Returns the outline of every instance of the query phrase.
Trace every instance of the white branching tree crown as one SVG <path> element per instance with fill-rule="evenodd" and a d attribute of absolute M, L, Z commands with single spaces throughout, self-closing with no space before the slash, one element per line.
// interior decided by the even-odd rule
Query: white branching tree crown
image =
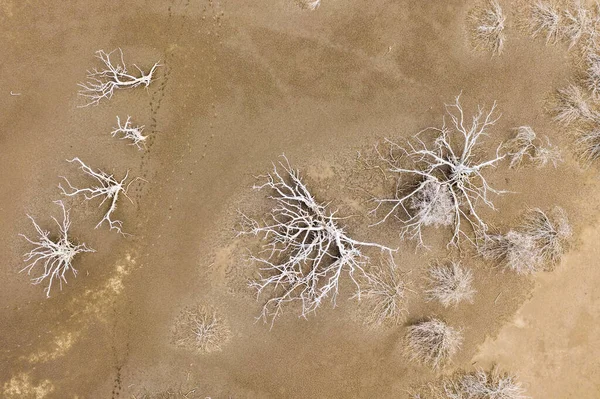
<path fill-rule="evenodd" d="M 114 127 L 111 136 L 115 137 L 119 135 L 121 139 L 125 139 L 131 141 L 130 145 L 134 145 L 139 149 L 137 150 L 142 150 L 146 140 L 149 137 L 142 134 L 145 126 L 133 126 L 130 116 L 127 116 L 125 123 L 122 123 L 120 118 L 121 117 L 117 116 L 117 127 Z"/>
<path fill-rule="evenodd" d="M 80 88 L 79 95 L 85 99 L 86 103 L 80 107 L 85 107 L 91 105 L 98 105 L 100 101 L 104 99 L 108 100 L 112 98 L 114 91 L 118 89 L 133 88 L 140 86 L 148 87 L 153 80 L 157 68 L 161 66 L 158 62 L 154 64 L 148 72 L 145 72 L 136 65 L 132 64 L 138 71 L 141 76 L 136 76 L 128 72 L 123 56 L 123 51 L 119 48 L 108 53 L 103 50 L 96 51 L 96 57 L 101 60 L 104 65 L 104 69 L 99 69 L 95 68 L 87 71 L 87 75 L 88 81 L 78 84 Z M 115 64 L 111 58 L 116 53 L 119 58 Z"/>
<path fill-rule="evenodd" d="M 458 95 L 453 104 L 446 104 L 446 115 L 441 128 L 429 127 L 419 132 L 403 146 L 386 138 L 386 152 L 376 147 L 377 152 L 386 165 L 389 172 L 396 176 L 398 182 L 395 195 L 391 198 L 375 198 L 376 206 L 372 213 L 385 209 L 385 214 L 376 224 L 384 223 L 392 216 L 398 218 L 403 224 L 400 237 L 414 239 L 424 247 L 422 232 L 424 226 L 453 226 L 453 234 L 448 245 L 458 245 L 462 235 L 472 242 L 464 223 L 476 231 L 487 230 L 487 223 L 480 217 L 477 207 L 481 203 L 494 210 L 495 208 L 489 194 L 501 194 L 505 191 L 496 190 L 489 185 L 484 175 L 485 170 L 496 166 L 507 155 L 501 153 L 502 143 L 499 144 L 494 155 L 482 158 L 480 148 L 483 138 L 488 135 L 488 131 L 500 118 L 495 115 L 496 103 L 487 112 L 481 106 L 470 120 L 465 116 Z"/>
<path fill-rule="evenodd" d="M 258 190 L 267 189 L 273 192 L 270 197 L 276 204 L 265 220 L 258 221 L 242 214 L 242 228 L 240 234 L 249 234 L 263 237 L 265 242 L 261 251 L 256 255 L 251 255 L 251 260 L 261 265 L 259 277 L 249 284 L 257 290 L 259 296 L 268 289 L 271 297 L 264 304 L 261 316 L 266 322 L 269 318 L 273 321 L 282 311 L 284 305 L 289 302 L 301 302 L 301 316 L 305 317 L 318 309 L 327 298 L 335 305 L 341 276 L 346 273 L 356 286 L 360 299 L 360 284 L 357 274 L 368 279 L 365 269 L 369 258 L 361 251 L 368 247 L 382 251 L 389 257 L 389 261 L 393 263 L 392 254 L 394 250 L 380 244 L 358 241 L 350 237 L 339 223 L 341 218 L 336 216 L 336 211 L 330 212 L 325 205 L 317 202 L 301 179 L 299 172 L 291 167 L 284 155 L 283 160 L 273 167 L 273 171 L 263 177 L 267 182 L 253 187 Z"/>
<path fill-rule="evenodd" d="M 31 221 L 37 233 L 38 237 L 33 239 L 21 234 L 28 242 L 35 246 L 32 250 L 24 255 L 24 260 L 28 265 L 20 271 L 22 272 L 26 271 L 29 276 L 39 267 L 43 268 L 42 274 L 32 279 L 32 283 L 35 285 L 47 282 L 44 291 L 49 298 L 54 281 L 58 280 L 61 291 L 63 282 L 67 284 L 67 274 L 70 270 L 74 277 L 77 275 L 77 271 L 72 264 L 74 258 L 77 254 L 85 252 L 96 252 L 84 244 L 76 244 L 69 238 L 69 229 L 71 224 L 70 217 L 70 210 L 66 209 L 62 201 L 55 201 L 55 203 L 61 207 L 63 215 L 62 222 L 53 217 L 52 218 L 59 227 L 59 233 L 55 238 L 51 238 L 50 232 L 42 229 L 36 222 L 32 216 L 27 215 Z"/>
<path fill-rule="evenodd" d="M 111 229 L 123 234 L 122 229 L 122 221 L 114 219 L 113 213 L 116 211 L 119 197 L 122 194 L 132 202 L 127 195 L 128 188 L 130 184 L 137 180 L 144 180 L 138 177 L 130 181 L 127 185 L 125 184 L 128 178 L 129 170 L 121 180 L 117 180 L 113 175 L 110 175 L 100 170 L 93 170 L 77 157 L 67 161 L 71 163 L 75 162 L 79 164 L 81 170 L 87 175 L 93 177 L 96 181 L 98 185 L 84 188 L 78 188 L 72 185 L 66 177 L 61 176 L 68 186 L 69 192 L 59 183 L 59 187 L 64 195 L 71 197 L 76 195 L 83 194 L 86 201 L 98 198 L 103 198 L 99 206 L 102 206 L 107 200 L 111 205 L 95 228 L 99 227 L 106 221 Z"/>

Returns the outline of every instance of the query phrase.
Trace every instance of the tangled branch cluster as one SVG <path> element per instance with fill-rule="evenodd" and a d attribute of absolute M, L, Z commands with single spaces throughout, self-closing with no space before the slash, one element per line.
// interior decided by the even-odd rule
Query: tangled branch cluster
<path fill-rule="evenodd" d="M 384 262 L 384 264 L 377 266 L 373 266 L 366 274 L 360 295 L 366 306 L 368 314 L 365 319 L 365 324 L 375 328 L 387 324 L 396 325 L 402 322 L 408 314 L 407 305 L 407 291 L 409 290 L 396 265 L 390 262 Z"/>
<path fill-rule="evenodd" d="M 547 137 L 545 137 L 546 144 L 539 138 L 530 126 L 521 126 L 514 129 L 518 132 L 515 137 L 507 141 L 504 146 L 510 161 L 509 168 L 517 168 L 523 165 L 523 161 L 527 161 L 539 168 L 543 167 L 550 163 L 556 168 L 558 164 L 562 159 L 559 149 L 553 146 Z"/>
<path fill-rule="evenodd" d="M 273 292 L 263 307 L 262 318 L 274 320 L 281 313 L 283 305 L 289 302 L 299 301 L 302 306 L 301 314 L 304 318 L 319 307 L 325 299 L 329 298 L 335 306 L 339 288 L 340 279 L 344 273 L 353 281 L 358 291 L 357 296 L 361 297 L 360 285 L 356 274 L 368 279 L 365 269 L 369 258 L 360 251 L 365 248 L 374 248 L 386 253 L 393 265 L 392 249 L 378 244 L 353 240 L 339 223 L 340 217 L 328 210 L 326 205 L 317 202 L 301 179 L 298 171 L 292 169 L 286 157 L 265 177 L 266 183 L 253 187 L 258 190 L 267 189 L 273 192 L 270 197 L 276 204 L 269 214 L 266 220 L 258 221 L 242 214 L 242 230 L 239 234 L 249 234 L 263 237 L 265 241 L 261 252 L 256 256 L 252 255 L 250 259 L 261 265 L 259 278 L 251 282 L 251 286 L 257 290 L 259 296 L 269 288 Z"/>
<path fill-rule="evenodd" d="M 431 383 L 421 388 L 420 392 L 411 395 L 411 399 L 527 399 L 525 392 L 515 375 L 505 372 L 500 371 L 498 367 L 494 366 L 490 371 L 480 369 L 470 373 L 462 373 L 448 377 L 437 383 Z"/>
<path fill-rule="evenodd" d="M 320 6 L 321 0 L 296 0 L 296 2 L 300 8 L 309 10 L 313 11 L 317 9 Z"/>
<path fill-rule="evenodd" d="M 529 11 L 529 26 L 532 37 L 545 36 L 547 44 L 553 44 L 559 41 L 567 43 L 570 49 L 576 46 L 582 47 L 584 51 L 593 47 L 598 35 L 597 29 L 600 18 L 598 4 L 592 9 L 586 8 L 585 3 L 579 0 L 570 2 L 567 6 L 562 9 L 558 8 L 552 1 L 538 0 L 531 4 Z"/>
<path fill-rule="evenodd" d="M 425 321 L 412 325 L 407 328 L 406 339 L 406 346 L 405 351 L 411 360 L 429 366 L 434 369 L 438 369 L 448 362 L 456 353 L 461 347 L 463 339 L 462 333 L 447 324 L 441 320 L 435 318 Z"/>
<path fill-rule="evenodd" d="M 96 51 L 96 57 L 101 60 L 104 65 L 104 69 L 99 70 L 95 68 L 87 72 L 88 81 L 83 83 L 78 84 L 80 88 L 79 95 L 85 98 L 86 102 L 82 107 L 93 105 L 98 105 L 100 101 L 104 99 L 108 100 L 112 98 L 114 91 L 118 89 L 133 88 L 140 86 L 148 87 L 153 80 L 155 71 L 160 65 L 157 61 L 147 73 L 134 64 L 140 75 L 139 77 L 133 75 L 129 73 L 125 64 L 122 50 L 119 48 L 108 53 L 103 50 Z M 118 53 L 119 60 L 114 64 L 111 58 L 116 51 Z"/>
<path fill-rule="evenodd" d="M 66 209 L 62 201 L 55 201 L 55 203 L 61 207 L 63 215 L 62 222 L 58 222 L 57 218 L 51 217 L 59 227 L 59 234 L 54 240 L 50 236 L 50 232 L 42 229 L 36 222 L 32 216 L 27 215 L 31 221 L 38 235 L 37 239 L 31 239 L 24 235 L 20 234 L 23 237 L 30 243 L 35 246 L 32 250 L 24 255 L 25 261 L 29 264 L 20 271 L 26 271 L 29 276 L 36 267 L 41 265 L 43 269 L 42 274 L 32 279 L 32 283 L 36 285 L 41 283 L 48 279 L 48 283 L 44 290 L 48 298 L 54 282 L 57 279 L 61 290 L 63 282 L 67 283 L 67 274 L 69 271 L 76 277 L 77 271 L 72 264 L 73 259 L 77 254 L 87 252 L 96 252 L 84 244 L 74 244 L 69 237 L 69 229 L 71 224 L 70 217 L 70 210 Z"/>
<path fill-rule="evenodd" d="M 481 48 L 492 52 L 493 55 L 500 55 L 504 48 L 504 44 L 506 39 L 505 26 L 506 17 L 500 5 L 497 0 L 486 0 L 484 4 L 472 10 L 470 14 L 470 20 L 472 27 L 471 32 L 473 41 L 475 48 Z"/>
<path fill-rule="evenodd" d="M 202 305 L 197 305 L 184 308 L 176 319 L 173 329 L 173 342 L 176 346 L 197 351 L 201 353 L 208 353 L 221 350 L 223 345 L 227 343 L 231 337 L 231 333 L 227 325 L 223 319 L 217 315 L 216 310 Z"/>
<path fill-rule="evenodd" d="M 66 177 L 62 176 L 71 191 L 67 191 L 60 183 L 59 186 L 64 195 L 69 196 L 84 195 L 85 200 L 91 200 L 95 198 L 103 198 L 99 206 L 103 205 L 106 201 L 110 201 L 110 207 L 96 226 L 96 228 L 102 225 L 106 220 L 111 230 L 115 229 L 119 233 L 124 234 L 121 229 L 122 227 L 122 221 L 113 219 L 113 214 L 116 210 L 119 197 L 122 193 L 127 198 L 127 189 L 130 183 L 140 178 L 133 179 L 126 187 L 125 183 L 128 178 L 129 170 L 121 180 L 117 180 L 113 175 L 110 175 L 100 170 L 95 171 L 76 157 L 68 162 L 76 162 L 80 165 L 80 169 L 87 175 L 93 177 L 99 185 L 83 188 L 74 187 Z"/>
<path fill-rule="evenodd" d="M 117 135 L 121 135 L 120 139 L 126 139 L 132 142 L 130 145 L 135 145 L 140 151 L 145 143 L 145 140 L 149 137 L 142 134 L 145 126 L 133 126 L 131 122 L 131 117 L 127 115 L 127 118 L 124 124 L 122 124 L 119 116 L 117 116 L 117 125 L 111 133 L 112 137 L 116 137 Z"/>
<path fill-rule="evenodd" d="M 430 288 L 424 292 L 428 300 L 437 300 L 445 307 L 455 306 L 464 301 L 468 302 L 472 302 L 475 291 L 472 287 L 473 276 L 471 270 L 465 268 L 458 262 L 449 262 L 445 264 L 441 263 L 434 264 L 429 270 L 429 274 L 427 278 Z"/>
<path fill-rule="evenodd" d="M 448 245 L 457 245 L 462 235 L 470 239 L 463 221 L 474 231 L 487 231 L 487 224 L 479 215 L 477 207 L 481 202 L 490 208 L 496 209 L 488 195 L 504 193 L 489 186 L 484 174 L 485 170 L 496 166 L 506 155 L 501 154 L 502 144 L 498 146 L 494 155 L 482 158 L 480 148 L 482 138 L 488 135 L 488 131 L 499 119 L 495 114 L 495 103 L 487 113 L 481 106 L 470 121 L 464 114 L 458 95 L 453 104 L 446 105 L 446 114 L 451 123 L 447 125 L 445 117 L 441 128 L 429 127 L 418 133 L 404 147 L 387 139 L 388 150 L 383 153 L 377 148 L 378 155 L 387 165 L 388 171 L 398 176 L 396 192 L 394 198 L 374 199 L 378 206 L 371 212 L 376 213 L 381 207 L 388 207 L 384 217 L 375 224 L 384 223 L 392 214 L 404 224 L 400 236 L 417 240 L 419 245 L 424 245 L 422 230 L 424 226 L 453 226 L 453 234 Z M 408 183 L 403 184 L 408 176 Z"/>
<path fill-rule="evenodd" d="M 573 129 L 576 134 L 575 146 L 580 157 L 587 163 L 597 160 L 600 156 L 600 50 L 598 46 L 598 38 L 600 19 L 600 3 L 596 3 L 595 8 L 588 9 L 582 1 L 574 1 L 568 7 L 561 10 L 549 2 L 538 0 L 530 7 L 530 28 L 533 36 L 545 35 L 547 43 L 553 43 L 559 40 L 569 43 L 569 49 L 576 47 L 581 58 L 577 63 L 583 66 L 576 82 L 571 82 L 567 86 L 556 91 L 551 108 L 555 121 Z"/>
<path fill-rule="evenodd" d="M 538 208 L 528 210 L 524 216 L 524 222 L 520 227 L 505 234 L 490 234 L 482 237 L 478 245 L 478 253 L 486 259 L 497 261 L 505 268 L 521 274 L 528 274 L 543 270 L 551 270 L 558 264 L 567 247 L 572 231 L 565 211 L 559 207 L 555 207 L 547 213 Z"/>

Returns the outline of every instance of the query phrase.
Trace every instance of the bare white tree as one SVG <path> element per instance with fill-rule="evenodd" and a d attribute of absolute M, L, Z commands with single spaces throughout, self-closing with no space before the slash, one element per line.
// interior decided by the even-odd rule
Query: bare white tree
<path fill-rule="evenodd" d="M 79 95 L 85 98 L 86 103 L 79 107 L 85 107 L 91 105 L 98 105 L 102 99 L 109 100 L 117 89 L 134 88 L 140 86 L 148 87 L 154 79 L 154 74 L 157 68 L 161 66 L 157 61 L 147 73 L 134 64 L 133 65 L 138 71 L 140 75 L 139 77 L 129 73 L 123 58 L 123 51 L 119 48 L 108 53 L 103 50 L 98 50 L 95 56 L 102 61 L 104 69 L 99 70 L 95 68 L 87 71 L 88 82 L 78 84 L 80 88 Z M 110 59 L 116 52 L 119 59 L 115 63 Z"/>
<path fill-rule="evenodd" d="M 500 5 L 497 0 L 486 0 L 482 6 L 477 8 L 472 11 L 470 16 L 472 27 L 472 36 L 476 48 L 483 48 L 491 52 L 495 55 L 501 54 L 503 50 L 506 38 L 505 29 L 505 22 L 506 18 Z"/>
<path fill-rule="evenodd" d="M 230 340 L 231 334 L 226 322 L 217 314 L 216 310 L 210 307 L 199 305 L 195 305 L 183 309 L 175 321 L 173 328 L 173 334 L 172 341 L 176 346 L 197 351 L 201 353 L 208 353 L 222 350 L 222 346 Z"/>
<path fill-rule="evenodd" d="M 67 184 L 70 191 L 68 191 L 59 183 L 59 187 L 64 195 L 70 196 L 75 196 L 80 194 L 84 195 L 85 200 L 91 200 L 95 198 L 103 198 L 99 206 L 102 206 L 106 201 L 110 201 L 110 207 L 96 226 L 96 228 L 100 227 L 106 220 L 111 230 L 115 229 L 118 233 L 126 234 L 122 232 L 122 221 L 113 219 L 113 214 L 116 210 L 119 197 L 122 194 L 131 201 L 127 195 L 127 191 L 130 184 L 139 179 L 144 180 L 138 177 L 132 180 L 126 186 L 125 183 L 128 178 L 129 170 L 121 180 L 117 180 L 113 175 L 110 175 L 100 170 L 95 171 L 77 158 L 66 160 L 71 163 L 76 161 L 79 165 L 81 170 L 87 175 L 92 177 L 97 181 L 97 185 L 84 188 L 80 188 L 74 187 L 66 177 L 61 176 Z"/>
<path fill-rule="evenodd" d="M 319 307 L 325 299 L 329 298 L 335 307 L 341 275 L 346 273 L 355 284 L 360 298 L 360 285 L 355 275 L 366 276 L 364 269 L 369 259 L 360 250 L 369 247 L 382 251 L 388 255 L 389 261 L 393 263 L 392 249 L 378 244 L 358 241 L 348 236 L 344 228 L 339 223 L 340 217 L 327 209 L 327 204 L 318 203 L 301 179 L 298 171 L 291 168 L 286 156 L 277 165 L 273 164 L 273 171 L 265 176 L 260 176 L 267 181 L 252 188 L 260 190 L 267 189 L 274 193 L 269 197 L 275 201 L 275 205 L 264 221 L 258 221 L 242 214 L 242 229 L 239 234 L 249 234 L 263 237 L 266 241 L 261 252 L 256 256 L 251 256 L 251 260 L 261 265 L 259 277 L 249 284 L 256 289 L 259 297 L 265 290 L 271 290 L 271 295 L 264 305 L 261 316 L 266 322 L 270 317 L 273 322 L 286 303 L 298 301 L 302 304 L 301 316 L 305 317 Z"/>
<path fill-rule="evenodd" d="M 532 36 L 545 35 L 546 37 L 546 43 L 556 43 L 559 38 L 562 20 L 562 15 L 559 9 L 555 5 L 550 2 L 546 2 L 542 0 L 538 0 L 531 4 L 530 13 L 530 28 Z"/>
<path fill-rule="evenodd" d="M 500 154 L 502 143 L 497 147 L 495 155 L 482 159 L 480 149 L 481 139 L 488 135 L 488 129 L 495 124 L 499 117 L 495 116 L 495 103 L 487 113 L 481 106 L 469 122 L 463 112 L 458 95 L 453 104 L 446 105 L 446 113 L 451 123 L 448 127 L 445 117 L 441 128 L 429 127 L 418 133 L 404 147 L 387 139 L 388 151 L 384 153 L 377 149 L 380 158 L 387 164 L 389 172 L 399 175 L 397 188 L 394 198 L 374 199 L 377 205 L 371 213 L 375 213 L 383 206 L 389 207 L 385 215 L 376 224 L 384 223 L 392 214 L 404 223 L 400 237 L 414 239 L 423 246 L 422 230 L 424 226 L 453 225 L 453 235 L 448 245 L 458 245 L 461 235 L 470 240 L 468 233 L 462 223 L 464 221 L 475 231 L 487 229 L 487 225 L 477 212 L 477 203 L 482 202 L 490 208 L 496 209 L 488 195 L 505 193 L 490 187 L 482 171 L 496 166 L 506 155 Z M 402 186 L 402 177 L 410 177 L 409 185 Z M 422 137 L 432 133 L 434 137 Z"/>
<path fill-rule="evenodd" d="M 145 145 L 145 140 L 149 137 L 142 134 L 145 126 L 134 126 L 132 125 L 130 116 L 127 116 L 127 119 L 123 125 L 119 117 L 117 115 L 117 125 L 111 133 L 112 137 L 116 137 L 117 135 L 121 135 L 120 139 L 127 139 L 132 141 L 130 145 L 135 145 L 140 150 L 142 150 L 142 145 Z"/>
<path fill-rule="evenodd" d="M 463 340 L 462 332 L 451 327 L 443 321 L 438 319 L 433 319 L 415 324 L 407 328 L 406 341 L 406 352 L 411 360 L 431 367 L 436 370 L 441 367 L 449 361 L 461 347 Z"/>
<path fill-rule="evenodd" d="M 476 291 L 472 287 L 473 276 L 471 270 L 465 268 L 458 262 L 449 262 L 447 263 L 435 263 L 429 270 L 429 274 L 427 278 L 430 287 L 425 293 L 427 300 L 437 300 L 445 307 L 455 306 L 464 301 L 473 303 L 473 297 Z"/>
<path fill-rule="evenodd" d="M 559 149 L 551 145 L 549 140 L 546 136 L 546 145 L 538 138 L 536 134 L 530 126 L 521 126 L 514 129 L 517 133 L 515 137 L 507 141 L 504 146 L 507 151 L 507 154 L 510 160 L 509 168 L 516 168 L 520 167 L 525 159 L 529 160 L 531 163 L 540 168 L 546 166 L 549 162 L 556 168 L 558 164 L 562 159 Z"/>
<path fill-rule="evenodd" d="M 52 216 L 52 218 L 59 227 L 59 233 L 56 238 L 50 238 L 50 232 L 42 229 L 36 222 L 32 216 L 27 215 L 31 221 L 39 237 L 32 240 L 23 234 L 19 234 L 36 247 L 24 255 L 24 260 L 28 265 L 20 271 L 27 271 L 28 276 L 40 265 L 43 269 L 41 275 L 32 279 L 32 283 L 36 285 L 48 280 L 47 285 L 44 290 L 48 298 L 54 282 L 58 280 L 61 291 L 63 282 L 67 284 L 67 278 L 66 274 L 70 271 L 76 278 L 77 271 L 72 264 L 74 258 L 77 254 L 85 252 L 96 252 L 84 244 L 75 244 L 69 237 L 69 229 L 71 224 L 70 217 L 70 210 L 66 209 L 62 201 L 55 201 L 55 203 L 61 207 L 63 215 L 62 223 Z"/>

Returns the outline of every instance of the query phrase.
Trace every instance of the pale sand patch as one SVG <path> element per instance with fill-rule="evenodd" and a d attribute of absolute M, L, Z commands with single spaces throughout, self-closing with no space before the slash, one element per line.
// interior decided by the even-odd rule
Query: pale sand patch
<path fill-rule="evenodd" d="M 77 341 L 81 335 L 81 330 L 76 330 L 74 331 L 61 331 L 55 338 L 50 345 L 50 349 L 43 349 L 26 357 L 27 361 L 31 363 L 37 363 L 41 362 L 43 363 L 54 360 L 65 355 Z"/>
<path fill-rule="evenodd" d="M 600 320 L 600 272 L 597 261 L 600 254 L 600 228 L 585 230 L 581 236 L 581 247 L 565 256 L 561 265 L 552 273 L 540 273 L 536 275 L 536 286 L 530 300 L 524 304 L 514 317 L 513 321 L 503 327 L 495 340 L 488 337 L 472 360 L 481 366 L 496 362 L 508 370 L 518 373 L 527 390 L 528 395 L 535 398 L 557 399 L 568 398 L 600 398 Z"/>
<path fill-rule="evenodd" d="M 113 272 L 110 277 L 102 288 L 98 290 L 87 290 L 82 298 L 74 298 L 71 303 L 72 309 L 83 309 L 80 314 L 80 317 L 74 325 L 69 325 L 62 331 L 58 332 L 53 341 L 48 344 L 46 348 L 43 348 L 38 351 L 22 357 L 32 364 L 39 363 L 44 363 L 55 360 L 66 355 L 73 346 L 83 335 L 85 326 L 89 325 L 88 321 L 90 316 L 95 316 L 102 321 L 106 321 L 107 312 L 110 308 L 111 303 L 115 297 L 121 294 L 125 287 L 123 281 L 126 276 L 129 275 L 136 264 L 136 257 L 128 252 L 125 257 L 116 261 Z"/>
<path fill-rule="evenodd" d="M 49 394 L 54 391 L 54 385 L 48 380 L 44 380 L 35 385 L 31 380 L 29 374 L 22 373 L 12 377 L 8 382 L 3 385 L 2 397 L 9 399 L 41 399 L 45 397 Z"/>
<path fill-rule="evenodd" d="M 95 314 L 101 320 L 105 320 L 107 312 L 113 300 L 122 293 L 125 287 L 123 281 L 131 272 L 136 265 L 136 256 L 128 252 L 123 259 L 118 260 L 115 264 L 113 273 L 102 288 L 96 291 L 87 290 L 82 300 L 86 302 L 82 306 L 84 314 Z M 74 303 L 80 302 L 78 298 Z M 75 308 L 79 307 L 76 304 Z"/>

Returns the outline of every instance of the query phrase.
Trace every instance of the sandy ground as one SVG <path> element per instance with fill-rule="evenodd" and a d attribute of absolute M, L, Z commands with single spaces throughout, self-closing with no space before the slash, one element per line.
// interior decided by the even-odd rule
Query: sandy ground
<path fill-rule="evenodd" d="M 564 261 L 561 268 L 552 273 L 539 276 L 531 298 L 517 311 L 512 322 L 503 327 L 496 338 L 487 340 L 480 346 L 479 353 L 472 359 L 478 363 L 496 362 L 519 373 L 530 395 L 537 398 L 548 397 L 564 398 L 597 397 L 600 393 L 600 354 L 597 349 L 600 338 L 599 324 L 600 308 L 600 299 L 596 289 L 599 277 L 595 267 L 598 251 L 597 244 L 600 234 L 597 228 L 584 230 L 581 237 L 582 242 L 578 252 L 569 254 Z"/>
<path fill-rule="evenodd" d="M 358 151 L 368 157 L 375 142 L 383 137 L 401 138 L 441 122 L 443 104 L 462 91 L 466 108 L 496 100 L 503 115 L 490 139 L 490 147 L 510 135 L 510 128 L 528 123 L 563 148 L 566 161 L 557 169 L 507 171 L 505 166 L 490 175 L 491 183 L 514 192 L 497 199 L 498 213 L 486 212 L 493 224 L 504 228 L 516 223 L 525 206 L 564 206 L 579 238 L 557 271 L 526 279 L 503 273 L 475 259 L 464 258 L 475 272 L 476 303 L 448 311 L 415 295 L 410 298 L 408 322 L 435 314 L 464 329 L 466 345 L 446 372 L 495 362 L 520 374 L 531 396 L 541 398 L 599 398 L 599 369 L 594 344 L 599 340 L 596 254 L 598 199 L 597 167 L 584 170 L 570 156 L 570 138 L 554 125 L 543 109 L 548 94 L 572 77 L 570 58 L 563 46 L 545 47 L 511 27 L 505 54 L 494 58 L 470 49 L 464 22 L 472 2 L 454 0 L 441 2 L 326 0 L 316 12 L 303 11 L 291 0 L 262 4 L 252 1 L 22 1 L 0 0 L 2 62 L 0 66 L 0 166 L 2 172 L 0 252 L 3 256 L 0 297 L 0 392 L 6 398 L 122 398 L 196 388 L 196 397 L 229 398 L 403 398 L 407 388 L 437 378 L 434 373 L 408 362 L 401 350 L 402 326 L 373 331 L 365 328 L 347 291 L 334 310 L 327 306 L 307 321 L 296 317 L 293 308 L 272 328 L 254 320 L 261 308 L 244 284 L 254 268 L 244 260 L 251 243 L 234 238 L 238 208 L 257 216 L 267 205 L 262 195 L 250 192 L 255 175 L 264 173 L 282 152 L 302 171 L 319 199 L 329 200 L 345 214 L 365 215 L 369 209 L 364 190 L 373 186 L 376 178 L 355 159 Z M 59 210 L 51 201 L 61 197 L 57 187 L 60 174 L 84 184 L 75 167 L 64 160 L 76 156 L 111 173 L 144 177 L 129 190 L 132 203 L 123 200 L 117 211 L 131 237 L 123 238 L 104 227 L 94 231 L 100 212 L 96 203 L 67 202 L 73 207 L 73 235 L 98 251 L 78 258 L 79 276 L 48 299 L 19 272 L 27 245 L 17 234 L 32 231 L 25 214 L 32 214 L 46 229 Z M 122 47 L 126 62 L 146 67 L 161 59 L 160 79 L 146 90 L 122 91 L 98 107 L 78 108 L 77 84 L 96 63 L 94 51 Z M 170 345 L 172 324 L 182 308 L 197 303 L 213 306 L 226 318 L 233 337 L 221 352 L 199 355 Z M 395 261 L 408 273 L 418 294 L 423 271 L 432 259 L 447 256 L 443 244 L 448 232 L 429 231 L 433 252 L 415 251 L 413 243 L 400 243 L 393 223 L 369 229 L 370 219 L 360 216 L 347 221 L 353 235 L 400 248 Z M 131 115 L 152 137 L 144 153 L 109 136 L 117 116 Z"/>

